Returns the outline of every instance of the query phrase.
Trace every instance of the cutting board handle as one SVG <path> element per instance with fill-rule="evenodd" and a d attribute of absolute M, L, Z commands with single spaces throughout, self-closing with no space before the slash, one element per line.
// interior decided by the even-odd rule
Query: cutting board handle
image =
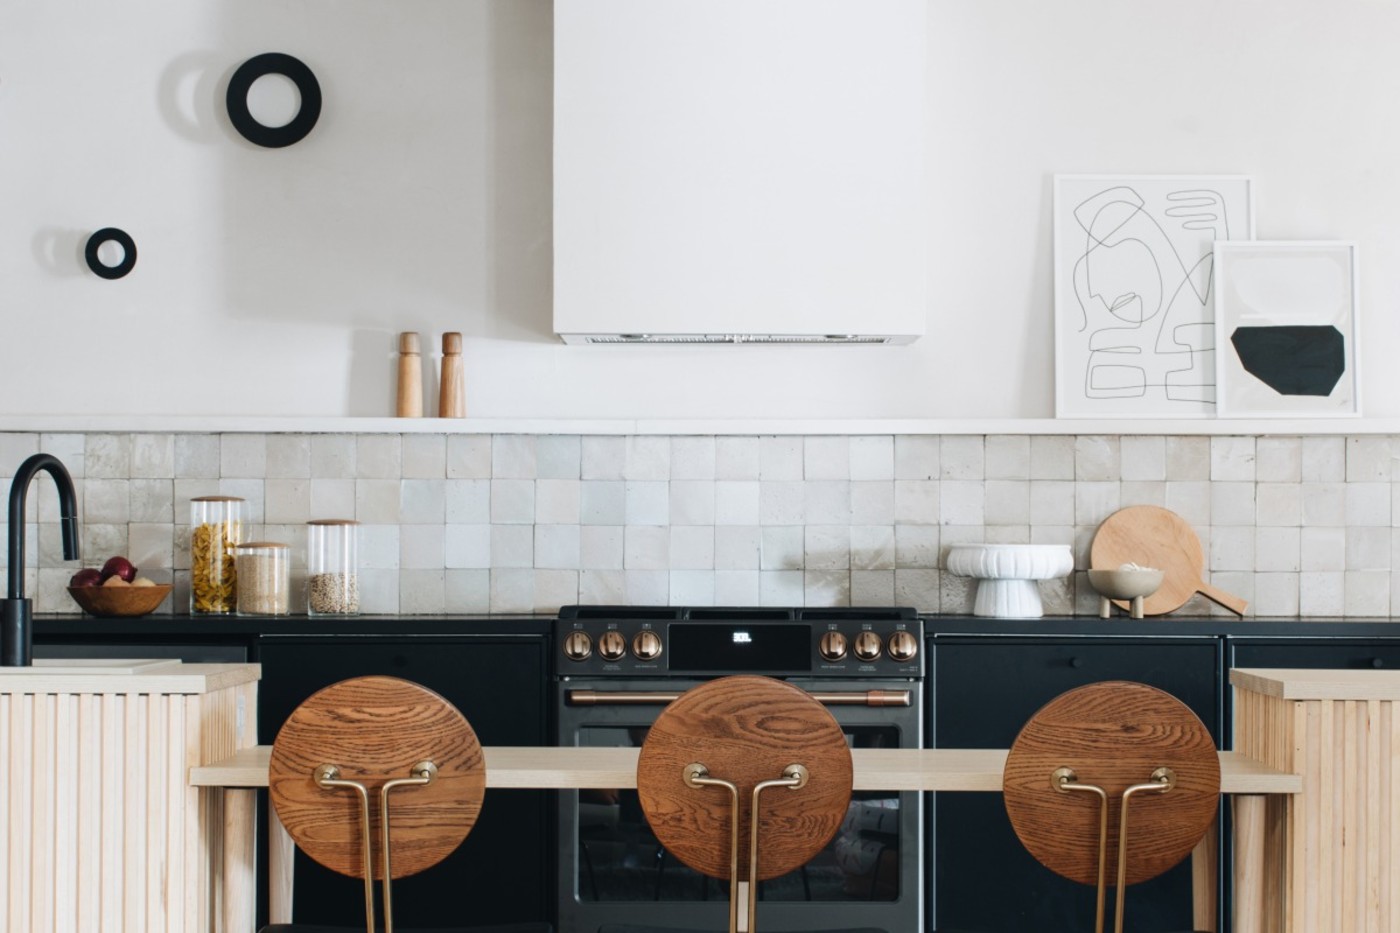
<path fill-rule="evenodd" d="M 1247 601 L 1227 592 L 1212 586 L 1202 581 L 1198 587 L 1198 592 L 1217 604 L 1243 617 L 1248 607 Z"/>

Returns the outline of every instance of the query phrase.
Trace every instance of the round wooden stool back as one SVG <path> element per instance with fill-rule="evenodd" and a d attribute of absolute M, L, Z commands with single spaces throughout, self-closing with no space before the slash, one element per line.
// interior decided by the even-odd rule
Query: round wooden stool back
<path fill-rule="evenodd" d="M 298 847 L 323 866 L 348 876 L 364 878 L 359 799 L 353 791 L 318 787 L 312 772 L 324 764 L 336 765 L 342 778 L 367 783 L 372 794 L 372 861 L 375 878 L 383 877 L 378 789 L 388 781 L 406 778 L 417 763 L 431 760 L 438 770 L 431 784 L 395 789 L 391 797 L 392 875 L 396 879 L 423 871 L 450 855 L 470 832 L 479 814 L 485 789 L 484 754 L 473 730 L 457 708 L 431 690 L 398 678 L 375 676 L 346 680 L 316 692 L 293 711 L 273 743 L 269 773 L 269 795 L 278 817 Z"/>
<path fill-rule="evenodd" d="M 843 731 L 829 712 L 801 689 L 783 682 L 759 676 L 734 676 L 714 680 L 685 692 L 659 715 L 641 749 L 637 772 L 640 803 L 658 841 L 686 865 L 713 878 L 730 878 L 731 797 L 720 788 L 687 786 L 682 773 L 692 763 L 704 764 L 711 776 L 738 784 L 741 801 L 740 840 L 750 839 L 749 801 L 755 784 L 779 778 L 790 764 L 801 764 L 809 771 L 806 785 L 799 788 L 775 788 L 764 792 L 760 804 L 761 845 L 757 875 L 760 881 L 780 876 L 810 861 L 834 837 L 846 814 L 852 790 L 852 760 Z M 748 880 L 747 858 L 740 858 L 739 880 Z"/>
<path fill-rule="evenodd" d="M 1153 770 L 1166 765 L 1175 772 L 1176 784 L 1169 792 L 1134 795 L 1129 811 L 1127 885 L 1154 878 L 1183 860 L 1203 837 L 1217 813 L 1220 784 L 1219 757 L 1207 728 L 1185 704 L 1161 690 L 1139 683 L 1116 681 L 1092 684 L 1066 692 L 1042 707 L 1024 726 L 1010 750 L 1003 775 L 1004 802 L 1014 830 L 1029 852 L 1041 863 L 1062 876 L 1091 886 L 1097 883 L 1100 805 L 1094 794 L 1057 791 L 1051 774 L 1063 766 L 1072 769 L 1080 782 L 1102 786 L 1109 799 L 1107 885 L 1113 885 L 1118 856 L 1118 830 L 1123 790 L 1150 781 Z"/>

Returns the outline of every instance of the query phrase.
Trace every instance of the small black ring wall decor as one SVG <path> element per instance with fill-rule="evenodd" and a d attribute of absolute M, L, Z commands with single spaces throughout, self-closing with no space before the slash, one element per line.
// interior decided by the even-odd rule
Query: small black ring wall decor
<path fill-rule="evenodd" d="M 228 86 L 226 100 L 229 117 L 236 130 L 249 141 L 262 147 L 277 148 L 293 145 L 309 134 L 319 118 L 322 102 L 320 86 L 313 72 L 300 60 L 288 54 L 272 52 L 258 55 L 245 61 L 234 73 Z M 270 73 L 283 75 L 294 83 L 300 95 L 300 109 L 294 118 L 284 126 L 270 127 L 257 121 L 248 109 L 248 94 L 254 82 Z"/>
<path fill-rule="evenodd" d="M 137 254 L 135 243 L 131 236 L 121 229 L 110 227 L 98 230 L 87 239 L 85 250 L 85 259 L 92 272 L 105 279 L 119 279 L 131 272 L 136 262 Z M 115 242 L 125 251 L 122 261 L 114 266 L 105 265 L 100 259 L 99 254 L 100 247 L 107 242 Z"/>

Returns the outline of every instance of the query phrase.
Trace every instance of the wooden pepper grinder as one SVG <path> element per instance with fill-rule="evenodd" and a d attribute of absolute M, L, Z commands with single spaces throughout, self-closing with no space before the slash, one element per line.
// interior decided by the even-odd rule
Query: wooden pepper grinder
<path fill-rule="evenodd" d="M 399 336 L 399 351 L 396 417 L 421 417 L 423 413 L 422 376 L 420 343 L 419 334 L 415 332 L 402 332 Z"/>
<path fill-rule="evenodd" d="M 460 332 L 448 332 L 443 334 L 442 347 L 442 363 L 440 383 L 439 416 L 446 418 L 461 418 L 466 417 L 463 361 L 461 356 L 462 338 Z"/>

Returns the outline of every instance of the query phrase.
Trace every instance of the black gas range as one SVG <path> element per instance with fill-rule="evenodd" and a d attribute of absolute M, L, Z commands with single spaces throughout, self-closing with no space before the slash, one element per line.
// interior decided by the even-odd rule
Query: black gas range
<path fill-rule="evenodd" d="M 572 607 L 564 607 L 554 623 L 556 743 L 567 746 L 638 747 L 664 704 L 705 680 L 736 673 L 779 677 L 809 692 L 829 709 L 855 748 L 919 748 L 923 731 L 924 627 L 913 608 Z M 723 884 L 700 876 L 669 856 L 654 839 L 632 790 L 561 793 L 558 826 L 558 925 L 561 933 L 596 933 L 617 925 L 665 925 L 683 912 L 686 926 L 725 928 L 727 897 Z M 845 927 L 902 933 L 919 928 L 923 911 L 919 860 L 923 831 L 922 802 L 918 793 L 858 792 L 853 796 L 845 823 L 827 848 L 802 869 L 761 885 L 760 928 L 778 933 Z"/>
<path fill-rule="evenodd" d="M 555 674 L 560 677 L 709 677 L 745 673 L 782 677 L 919 679 L 923 678 L 923 624 L 914 608 L 727 608 L 566 606 L 555 621 Z"/>

